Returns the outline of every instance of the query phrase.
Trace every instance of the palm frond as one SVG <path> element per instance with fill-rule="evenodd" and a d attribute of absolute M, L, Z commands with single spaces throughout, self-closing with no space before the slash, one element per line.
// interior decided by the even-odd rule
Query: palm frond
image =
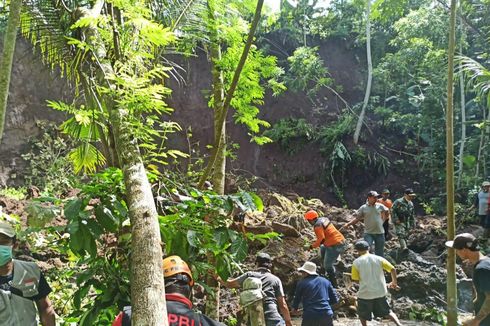
<path fill-rule="evenodd" d="M 464 73 L 467 78 L 467 86 L 472 88 L 479 97 L 483 99 L 487 98 L 487 103 L 490 96 L 490 69 L 487 68 L 480 63 L 473 59 L 465 56 L 461 56 L 456 59 L 460 63 L 460 67 L 458 73 Z M 487 105 L 490 105 L 488 102 Z"/>
<path fill-rule="evenodd" d="M 74 149 L 70 152 L 69 157 L 73 164 L 75 173 L 79 173 L 82 169 L 86 172 L 92 173 L 96 171 L 97 166 L 102 166 L 105 164 L 106 160 L 103 154 L 94 146 L 88 142 L 83 142 L 82 144 Z"/>
<path fill-rule="evenodd" d="M 71 21 L 70 13 L 58 2 L 47 0 L 26 0 L 24 4 L 21 16 L 21 25 L 20 27 L 22 35 L 29 40 L 36 48 L 40 50 L 43 61 L 52 68 L 58 67 L 64 75 L 71 79 L 76 79 L 76 69 L 73 69 L 72 60 L 76 52 L 75 48 L 68 44 L 66 37 L 71 36 L 72 32 L 70 29 Z M 57 7 L 55 3 L 59 4 Z"/>

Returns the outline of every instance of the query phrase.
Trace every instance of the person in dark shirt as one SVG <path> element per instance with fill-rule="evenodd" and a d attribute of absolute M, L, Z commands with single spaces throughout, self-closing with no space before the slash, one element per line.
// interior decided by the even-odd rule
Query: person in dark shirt
<path fill-rule="evenodd" d="M 276 276 L 271 273 L 272 263 L 272 258 L 266 253 L 258 253 L 256 259 L 256 263 L 259 268 L 255 271 L 244 273 L 236 278 L 225 281 L 218 277 L 217 280 L 224 286 L 228 288 L 239 288 L 247 278 L 252 277 L 259 278 L 262 283 L 262 290 L 265 295 L 263 303 L 266 326 L 292 326 L 292 323 L 289 311 L 285 298 L 281 280 Z"/>
<path fill-rule="evenodd" d="M 169 326 L 195 325 L 196 326 L 224 326 L 223 324 L 213 320 L 206 316 L 192 310 L 192 303 L 189 299 L 191 295 L 194 282 L 191 272 L 186 262 L 182 260 L 179 256 L 169 256 L 163 260 L 166 304 Z M 113 326 L 131 326 L 131 307 L 124 307 L 123 311 L 118 314 L 112 325 Z"/>
<path fill-rule="evenodd" d="M 43 326 L 55 326 L 55 312 L 51 302 L 47 296 L 52 291 L 43 274 L 35 263 L 22 261 L 14 259 L 12 254 L 13 250 L 16 246 L 16 235 L 15 231 L 9 223 L 2 221 L 0 223 L 0 298 L 11 307 L 3 307 L 0 312 L 0 320 L 3 325 L 20 325 L 25 326 L 38 325 L 36 315 L 39 314 L 40 321 Z"/>
<path fill-rule="evenodd" d="M 292 306 L 292 314 L 294 315 L 298 313 L 298 309 L 300 302 L 302 302 L 303 310 L 303 315 L 302 326 L 333 326 L 333 311 L 331 305 L 338 303 L 338 296 L 330 281 L 325 278 L 318 275 L 316 271 L 316 264 L 312 262 L 305 262 L 303 266 L 298 269 L 302 274 L 303 278 L 297 285 L 294 300 Z"/>
<path fill-rule="evenodd" d="M 476 295 L 474 300 L 475 316 L 471 319 L 463 322 L 463 326 L 490 326 L 490 258 L 481 254 L 477 239 L 470 233 L 457 234 L 453 241 L 448 241 L 444 244 L 450 248 L 454 249 L 456 253 L 463 261 L 467 260 L 474 265 L 473 276 L 473 283 Z"/>

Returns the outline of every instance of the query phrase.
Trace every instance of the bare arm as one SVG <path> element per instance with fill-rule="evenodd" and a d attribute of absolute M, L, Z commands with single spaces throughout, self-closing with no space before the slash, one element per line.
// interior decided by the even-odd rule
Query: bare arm
<path fill-rule="evenodd" d="M 392 280 L 390 284 L 388 284 L 388 287 L 395 289 L 397 289 L 399 288 L 397 282 L 397 275 L 396 270 L 394 267 L 390 272 Z"/>
<path fill-rule="evenodd" d="M 42 326 L 55 326 L 55 312 L 51 302 L 47 296 L 43 298 L 36 301 L 36 305 L 38 310 Z"/>
<path fill-rule="evenodd" d="M 288 307 L 285 299 L 284 296 L 281 296 L 277 298 L 278 306 L 280 312 L 284 319 L 286 323 L 286 326 L 292 326 L 292 323 Z"/>
<path fill-rule="evenodd" d="M 350 226 L 350 225 L 354 225 L 358 223 L 362 218 L 359 216 L 356 217 L 356 218 L 350 221 L 346 224 L 342 226 L 339 230 L 340 231 Z"/>
<path fill-rule="evenodd" d="M 237 278 L 233 279 L 229 279 L 225 281 L 220 278 L 222 277 L 217 276 L 216 278 L 219 283 L 223 286 L 227 288 L 240 288 L 240 283 L 239 283 Z"/>
<path fill-rule="evenodd" d="M 485 299 L 480 309 L 477 314 L 476 313 L 475 319 L 479 322 L 483 321 L 486 317 L 490 315 L 490 292 L 485 292 Z"/>

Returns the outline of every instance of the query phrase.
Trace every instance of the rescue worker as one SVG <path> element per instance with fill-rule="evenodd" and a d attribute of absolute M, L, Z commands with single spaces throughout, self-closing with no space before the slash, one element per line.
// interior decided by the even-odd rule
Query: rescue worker
<path fill-rule="evenodd" d="M 396 270 L 393 265 L 384 258 L 377 255 L 373 255 L 369 253 L 370 244 L 364 240 L 358 240 L 354 246 L 359 256 L 354 261 L 352 267 L 351 276 L 352 280 L 359 283 L 359 290 L 357 294 L 357 310 L 360 321 L 363 326 L 367 326 L 367 321 L 371 320 L 373 315 L 376 317 L 388 317 L 398 326 L 402 325 L 395 314 L 391 309 L 387 301 L 386 295 L 388 295 L 387 288 L 399 289 L 397 282 L 397 275 Z M 387 286 L 385 278 L 384 271 L 390 272 L 392 280 Z"/>
<path fill-rule="evenodd" d="M 388 218 L 388 208 L 382 204 L 377 202 L 377 199 L 381 197 L 376 191 L 369 191 L 367 195 L 367 202 L 358 209 L 356 218 L 350 221 L 339 229 L 340 231 L 363 220 L 365 225 L 364 238 L 369 244 L 371 247 L 374 242 L 375 249 L 375 254 L 382 257 L 384 256 L 384 250 L 385 240 L 383 224 Z"/>
<path fill-rule="evenodd" d="M 473 266 L 473 278 L 474 292 L 476 295 L 474 302 L 475 316 L 471 319 L 463 322 L 463 326 L 490 326 L 490 258 L 482 254 L 477 240 L 472 234 L 468 233 L 457 234 L 453 241 L 448 241 L 444 244 L 448 247 L 455 249 L 456 254 L 464 261 L 469 261 Z"/>
<path fill-rule="evenodd" d="M 223 324 L 213 320 L 205 315 L 192 310 L 192 303 L 190 299 L 194 282 L 191 272 L 186 262 L 178 256 L 169 256 L 163 260 L 163 264 L 165 285 L 165 294 L 167 311 L 169 326 L 193 325 L 198 326 L 225 326 Z M 115 319 L 112 326 L 131 326 L 131 307 L 125 307 L 121 313 Z"/>
<path fill-rule="evenodd" d="M 272 265 L 272 260 L 269 254 L 260 252 L 256 257 L 257 270 L 255 271 L 245 273 L 236 278 L 223 281 L 220 277 L 216 277 L 219 283 L 228 288 L 240 288 L 245 280 L 250 277 L 260 279 L 262 282 L 262 290 L 264 294 L 263 304 L 266 326 L 280 326 L 284 325 L 289 326 L 293 326 L 292 323 L 289 311 L 285 298 L 282 283 L 278 277 L 271 273 Z"/>
<path fill-rule="evenodd" d="M 392 210 L 392 218 L 395 228 L 396 233 L 400 244 L 400 249 L 402 253 L 408 253 L 407 241 L 410 231 L 416 227 L 415 215 L 414 206 L 412 201 L 415 196 L 413 189 L 407 188 L 404 193 L 403 197 L 398 199 L 393 203 Z"/>
<path fill-rule="evenodd" d="M 490 236 L 490 216 L 489 212 L 490 206 L 490 181 L 484 181 L 481 186 L 481 190 L 477 194 L 474 201 L 473 205 L 468 209 L 471 210 L 477 207 L 477 211 L 480 225 L 484 228 L 484 238 L 488 239 Z"/>
<path fill-rule="evenodd" d="M 381 194 L 382 198 L 378 199 L 378 202 L 382 204 L 388 208 L 389 209 L 388 214 L 388 218 L 384 221 L 383 226 L 385 234 L 385 240 L 387 241 L 391 240 L 392 236 L 391 231 L 390 233 L 391 214 L 391 210 L 393 203 L 391 199 L 389 199 L 390 195 L 390 193 L 389 189 L 384 189 Z"/>
<path fill-rule="evenodd" d="M 0 325 L 11 326 L 38 326 L 37 315 L 38 312 L 40 321 L 43 326 L 55 326 L 55 312 L 51 302 L 48 296 L 52 291 L 43 274 L 35 263 L 22 261 L 13 259 L 12 251 L 16 244 L 16 235 L 15 231 L 9 223 L 2 221 L 0 224 L 0 299 L 1 303 L 0 316 Z"/>
<path fill-rule="evenodd" d="M 326 279 L 318 275 L 316 270 L 317 268 L 316 264 L 312 262 L 305 262 L 303 266 L 297 269 L 302 273 L 303 278 L 297 283 L 294 300 L 292 305 L 293 309 L 292 314 L 296 314 L 299 313 L 298 308 L 301 301 L 302 303 L 303 311 L 302 318 L 302 322 L 301 326 L 333 326 L 333 314 L 332 305 L 338 303 L 339 299 L 337 294 L 331 283 Z"/>
<path fill-rule="evenodd" d="M 346 241 L 341 232 L 337 230 L 337 229 L 327 217 L 319 217 L 318 213 L 313 210 L 309 210 L 304 214 L 304 218 L 313 226 L 316 237 L 316 241 L 309 246 L 309 250 L 320 247 L 320 249 L 322 260 L 322 264 L 332 285 L 337 289 L 337 285 L 334 264 L 341 253 L 342 254 L 346 248 Z"/>

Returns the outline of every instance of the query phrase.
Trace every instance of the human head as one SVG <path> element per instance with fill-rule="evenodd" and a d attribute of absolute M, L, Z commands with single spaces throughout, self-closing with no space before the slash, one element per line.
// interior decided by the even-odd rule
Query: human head
<path fill-rule="evenodd" d="M 191 271 L 188 266 L 186 262 L 178 256 L 174 255 L 168 257 L 163 260 L 164 277 L 165 283 L 165 288 L 167 293 L 178 293 L 183 295 L 189 298 L 191 294 L 191 290 L 194 283 Z"/>
<path fill-rule="evenodd" d="M 354 246 L 355 250 L 362 254 L 363 253 L 369 250 L 370 247 L 368 242 L 362 239 L 356 241 Z"/>
<path fill-rule="evenodd" d="M 455 249 L 456 250 L 460 250 L 467 249 L 471 251 L 479 251 L 480 249 L 476 237 L 469 233 L 462 233 L 455 236 L 454 240 L 445 242 L 446 247 Z"/>
<path fill-rule="evenodd" d="M 304 218 L 311 224 L 313 224 L 319 216 L 317 212 L 313 210 L 309 210 L 304 214 Z"/>
<path fill-rule="evenodd" d="M 8 223 L 4 221 L 0 221 L 0 245 L 14 245 L 16 240 L 16 236 L 15 231 L 12 226 Z"/>
<path fill-rule="evenodd" d="M 304 276 L 309 275 L 318 275 L 316 269 L 317 271 L 317 267 L 315 263 L 308 261 L 304 263 L 302 267 L 298 268 L 298 271 L 300 271 L 303 273 L 305 273 Z"/>
<path fill-rule="evenodd" d="M 412 188 L 406 188 L 404 192 L 404 196 L 406 200 L 410 201 L 413 200 L 413 199 L 416 195 Z"/>
<path fill-rule="evenodd" d="M 270 255 L 266 253 L 262 252 L 259 252 L 256 256 L 256 263 L 258 267 L 262 267 L 264 268 L 271 269 L 272 267 L 272 259 Z"/>
<path fill-rule="evenodd" d="M 376 191 L 369 191 L 367 195 L 367 200 L 369 205 L 373 205 L 377 200 L 377 199 L 381 197 Z"/>
<path fill-rule="evenodd" d="M 388 199 L 389 195 L 390 197 L 390 193 L 389 189 L 383 189 L 382 194 L 383 199 L 386 199 L 384 200 Z"/>
<path fill-rule="evenodd" d="M 490 183 L 489 181 L 485 181 L 481 184 L 483 185 L 481 186 L 484 191 L 484 192 L 488 192 L 490 189 Z"/>

